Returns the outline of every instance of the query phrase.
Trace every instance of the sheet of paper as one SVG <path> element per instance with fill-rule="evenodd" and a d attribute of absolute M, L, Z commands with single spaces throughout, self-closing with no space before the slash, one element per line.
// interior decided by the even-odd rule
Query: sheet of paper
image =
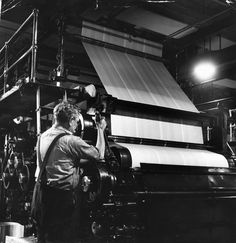
<path fill-rule="evenodd" d="M 199 112 L 170 74 L 163 63 L 153 60 L 138 56 L 137 56 L 91 44 L 83 43 L 84 46 L 96 71 L 100 78 L 108 94 L 121 100 L 153 105 L 194 112 Z"/>
<path fill-rule="evenodd" d="M 123 116 L 111 114 L 111 134 L 115 136 L 120 136 L 151 139 L 156 139 L 160 140 L 181 142 L 203 144 L 203 139 L 202 128 L 199 126 L 188 125 L 184 124 L 160 121 L 156 120 L 144 119 L 133 117 Z"/>

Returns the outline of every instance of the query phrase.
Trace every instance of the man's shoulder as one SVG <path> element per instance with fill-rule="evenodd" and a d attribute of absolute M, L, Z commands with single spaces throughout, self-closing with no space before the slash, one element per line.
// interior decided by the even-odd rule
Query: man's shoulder
<path fill-rule="evenodd" d="M 49 140 L 51 141 L 53 138 L 60 134 L 66 134 L 60 138 L 59 139 L 60 142 L 62 143 L 66 143 L 68 145 L 75 145 L 82 144 L 85 142 L 78 136 L 76 136 L 70 133 L 67 133 L 66 130 L 59 129 L 52 126 L 52 127 L 47 130 L 43 133 L 41 134 L 41 138 L 46 141 Z"/>
<path fill-rule="evenodd" d="M 53 126 L 51 127 L 41 134 L 41 136 L 56 136 L 63 133 L 63 134 L 70 135 L 68 131 L 68 134 L 67 131 L 65 129 L 59 128 Z"/>
<path fill-rule="evenodd" d="M 75 141 L 75 143 L 82 142 L 84 141 L 78 136 L 76 136 L 72 134 L 66 134 L 66 135 L 61 138 L 65 140 L 66 140 L 70 143 L 74 143 Z"/>
<path fill-rule="evenodd" d="M 53 136 L 51 135 L 57 135 L 57 133 L 58 133 L 56 129 L 52 127 L 51 127 L 45 131 L 41 134 L 41 137 L 51 136 L 49 135 Z"/>

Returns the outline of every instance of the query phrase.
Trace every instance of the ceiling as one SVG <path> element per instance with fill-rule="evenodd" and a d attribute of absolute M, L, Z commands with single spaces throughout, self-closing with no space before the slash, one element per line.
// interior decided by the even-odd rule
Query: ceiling
<path fill-rule="evenodd" d="M 2 13 L 0 23 L 0 49 L 16 29 L 27 17 L 31 13 L 33 8 L 39 9 L 40 23 L 40 37 L 42 41 L 42 53 L 46 53 L 48 59 L 52 58 L 56 62 L 58 35 L 57 20 L 62 14 L 66 25 L 66 42 L 65 47 L 67 51 L 66 61 L 71 62 L 80 60 L 78 64 L 93 73 L 92 66 L 84 49 L 76 40 L 72 38 L 72 33 L 81 29 L 82 20 L 86 20 L 90 22 L 105 26 L 128 34 L 135 37 L 141 37 L 158 43 L 162 43 L 164 47 L 163 52 L 163 58 L 168 61 L 166 64 L 171 73 L 193 101 L 200 106 L 211 102 L 235 97 L 236 83 L 236 60 L 235 56 L 236 50 L 236 1 L 229 0 L 151 0 L 62 0 L 2 0 Z M 218 66 L 219 74 L 216 79 L 203 83 L 199 83 L 192 77 L 191 68 L 194 62 L 201 57 L 210 57 L 215 59 Z M 208 108 L 204 107 L 203 110 Z"/>

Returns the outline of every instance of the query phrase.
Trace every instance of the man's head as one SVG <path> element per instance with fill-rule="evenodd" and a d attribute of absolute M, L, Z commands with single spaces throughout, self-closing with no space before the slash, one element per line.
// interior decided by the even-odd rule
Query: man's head
<path fill-rule="evenodd" d="M 64 127 L 69 130 L 74 134 L 77 128 L 80 116 L 80 114 L 76 108 L 75 107 L 75 106 L 67 102 L 64 101 L 60 103 L 54 108 L 53 112 L 55 123 Z"/>

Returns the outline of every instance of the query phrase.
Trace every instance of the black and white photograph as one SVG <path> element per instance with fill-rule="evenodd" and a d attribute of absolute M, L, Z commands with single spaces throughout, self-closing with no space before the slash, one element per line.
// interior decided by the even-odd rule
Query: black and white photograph
<path fill-rule="evenodd" d="M 236 0 L 0 0 L 0 243 L 236 243 Z"/>

